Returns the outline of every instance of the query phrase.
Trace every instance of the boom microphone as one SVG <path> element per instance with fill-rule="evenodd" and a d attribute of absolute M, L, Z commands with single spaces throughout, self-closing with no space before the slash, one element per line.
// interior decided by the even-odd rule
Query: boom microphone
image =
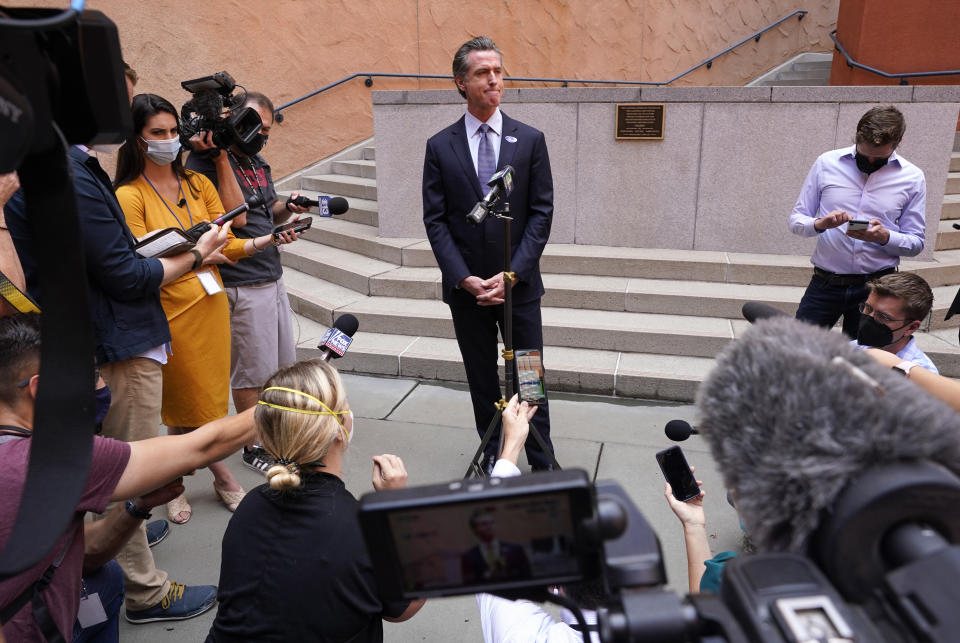
<path fill-rule="evenodd" d="M 777 317 L 790 317 L 789 314 L 777 308 L 761 302 L 749 301 L 742 306 L 742 314 L 745 319 L 751 323 L 755 323 L 758 320 L 767 319 Z"/>
<path fill-rule="evenodd" d="M 720 355 L 698 392 L 699 427 L 729 488 L 736 489 L 738 510 L 759 550 L 805 553 L 811 537 L 825 515 L 832 511 L 841 492 L 870 468 L 905 461 L 936 462 L 954 473 L 960 472 L 960 415 L 935 398 L 920 392 L 912 382 L 876 363 L 870 355 L 852 346 L 843 335 L 786 317 L 763 321 L 749 328 L 739 341 L 731 343 Z M 955 511 L 934 503 L 939 513 Z"/>
<path fill-rule="evenodd" d="M 667 422 L 665 429 L 665 434 L 670 440 L 678 442 L 686 440 L 692 435 L 700 435 L 698 431 L 686 421 L 678 419 L 674 419 Z"/>
<path fill-rule="evenodd" d="M 326 361 L 342 357 L 348 349 L 352 341 L 352 337 L 358 329 L 359 323 L 356 317 L 351 314 L 344 314 L 335 320 L 333 326 L 324 334 L 318 347 L 321 351 L 321 360 Z"/>
<path fill-rule="evenodd" d="M 287 203 L 296 205 L 302 207 L 318 207 L 320 216 L 342 215 L 349 210 L 349 203 L 344 197 L 336 197 L 322 196 L 314 200 L 302 195 L 301 196 L 288 198 Z"/>

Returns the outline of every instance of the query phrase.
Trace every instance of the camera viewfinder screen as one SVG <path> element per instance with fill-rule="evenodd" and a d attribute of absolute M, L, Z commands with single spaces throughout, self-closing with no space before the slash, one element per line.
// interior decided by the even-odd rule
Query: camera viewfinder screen
<path fill-rule="evenodd" d="M 577 558 L 572 551 L 574 532 L 569 496 L 563 492 L 516 497 L 492 501 L 480 501 L 391 512 L 388 520 L 399 560 L 404 592 L 424 592 L 468 586 L 504 586 L 534 580 L 566 580 L 578 578 L 582 571 Z"/>

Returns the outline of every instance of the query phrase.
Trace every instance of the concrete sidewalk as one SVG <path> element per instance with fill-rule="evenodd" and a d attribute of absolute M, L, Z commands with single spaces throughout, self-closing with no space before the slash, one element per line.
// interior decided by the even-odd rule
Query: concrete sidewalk
<path fill-rule="evenodd" d="M 595 479 L 615 479 L 623 485 L 659 535 L 670 589 L 686 594 L 686 569 L 681 528 L 663 498 L 663 481 L 653 453 L 674 444 L 664 436 L 663 426 L 672 418 L 694 420 L 694 407 L 592 396 L 555 394 L 550 400 L 552 435 L 558 460 L 566 468 L 583 468 Z M 356 431 L 345 466 L 346 487 L 357 497 L 371 490 L 371 455 L 388 452 L 403 457 L 411 486 L 461 478 L 478 443 L 468 393 L 464 386 L 429 384 L 407 379 L 390 379 L 343 375 L 356 421 Z M 187 480 L 187 495 L 194 513 L 187 525 L 171 525 L 171 535 L 153 550 L 159 568 L 168 571 L 172 580 L 189 584 L 214 584 L 218 583 L 221 539 L 231 514 L 217 501 L 209 472 L 203 469 Z M 431 600 L 413 620 L 399 624 L 384 623 L 386 641 L 482 641 L 476 603 L 472 596 Z M 736 516 L 724 500 L 723 484 L 704 442 L 694 435 L 682 445 L 708 493 L 705 500 L 712 551 L 740 549 L 741 534 Z M 134 625 L 121 621 L 121 640 L 129 642 L 176 641 L 203 641 L 217 608 L 187 621 Z M 243 467 L 238 454 L 227 460 L 246 490 L 263 483 L 265 478 Z M 166 517 L 160 508 L 154 517 Z"/>

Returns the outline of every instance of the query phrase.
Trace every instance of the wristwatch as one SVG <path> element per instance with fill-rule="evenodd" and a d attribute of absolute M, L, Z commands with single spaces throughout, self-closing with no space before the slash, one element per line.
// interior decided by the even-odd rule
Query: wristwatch
<path fill-rule="evenodd" d="M 892 370 L 896 371 L 900 373 L 905 377 L 909 378 L 909 374 L 912 369 L 918 366 L 916 363 L 910 361 L 904 360 L 897 364 L 892 367 Z"/>
<path fill-rule="evenodd" d="M 125 501 L 125 508 L 128 514 L 136 518 L 143 520 L 148 520 L 151 518 L 152 514 L 148 511 L 137 507 L 133 500 L 129 499 Z"/>

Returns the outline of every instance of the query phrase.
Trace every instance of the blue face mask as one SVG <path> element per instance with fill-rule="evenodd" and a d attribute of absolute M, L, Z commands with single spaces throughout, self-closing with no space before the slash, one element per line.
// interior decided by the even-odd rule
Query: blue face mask
<path fill-rule="evenodd" d="M 95 425 L 99 426 L 103 421 L 109 410 L 111 403 L 111 392 L 109 386 L 106 385 L 101 388 L 95 390 Z"/>

